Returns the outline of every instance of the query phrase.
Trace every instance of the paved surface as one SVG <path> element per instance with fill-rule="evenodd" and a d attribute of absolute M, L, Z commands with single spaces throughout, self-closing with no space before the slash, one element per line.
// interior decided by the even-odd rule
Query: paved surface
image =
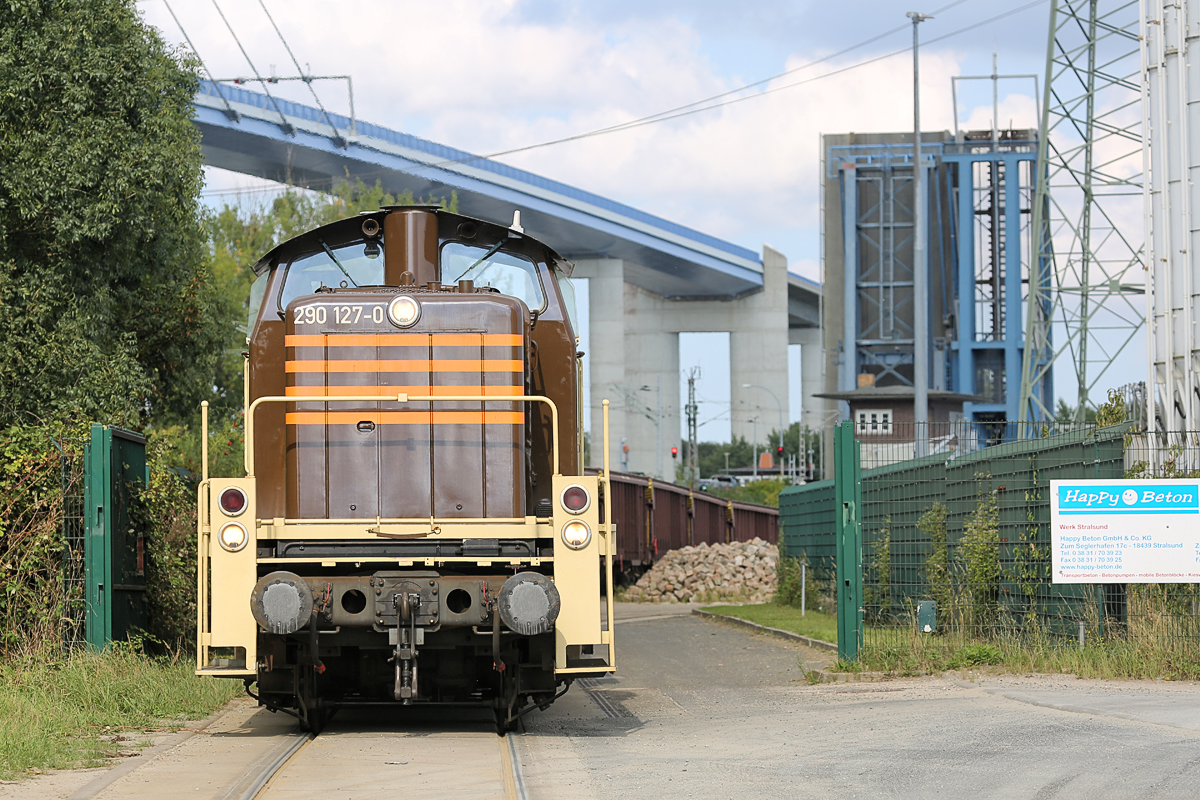
<path fill-rule="evenodd" d="M 267 800 L 308 800 L 312 798 L 377 798 L 404 795 L 430 800 L 498 800 L 504 797 L 502 748 L 508 748 L 505 740 L 497 737 L 491 724 L 468 723 L 404 731 L 393 725 L 365 724 L 340 713 L 325 731 L 291 761 L 261 796 Z"/>
<path fill-rule="evenodd" d="M 803 671 L 827 654 L 688 616 L 662 616 L 687 607 L 623 606 L 617 610 L 618 676 L 595 687 L 622 716 L 610 716 L 578 686 L 547 712 L 532 714 L 520 746 L 530 798 L 942 798 L 1200 798 L 1200 687 L 1162 682 L 1093 682 L 1060 677 L 990 677 L 970 682 L 939 678 L 809 686 Z"/>
<path fill-rule="evenodd" d="M 531 713 L 518 747 L 530 800 L 573 800 L 705 798 L 1081 798 L 1200 798 L 1200 686 L 1164 682 L 1084 681 L 1068 677 L 978 676 L 965 680 L 940 677 L 867 683 L 808 685 L 805 670 L 827 664 L 831 654 L 690 615 L 690 606 L 621 605 L 617 610 L 618 676 L 575 687 L 548 711 Z M 496 738 L 477 720 L 447 718 L 402 723 L 342 713 L 267 796 L 280 798 L 381 796 L 380 790 L 433 798 L 451 775 L 465 788 L 453 797 L 498 797 Z M 94 797 L 236 797 L 246 766 L 285 747 L 290 721 L 237 700 L 208 731 L 146 758 Z M 0 798 L 67 797 L 101 772 L 60 773 L 0 788 Z M 452 745 L 448 756 L 431 758 L 433 738 Z"/>

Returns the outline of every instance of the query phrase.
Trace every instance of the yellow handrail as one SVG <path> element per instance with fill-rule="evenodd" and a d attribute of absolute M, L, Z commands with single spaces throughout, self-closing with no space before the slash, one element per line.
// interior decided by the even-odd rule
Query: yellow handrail
<path fill-rule="evenodd" d="M 612 493 L 610 475 L 609 420 L 610 402 L 606 399 L 602 400 L 603 423 L 603 448 L 605 523 L 608 530 L 605 558 L 606 592 L 606 608 L 608 627 L 609 667 L 615 669 L 616 665 L 615 644 L 615 625 L 614 588 L 612 568 L 612 556 L 615 549 L 615 528 L 612 517 Z"/>
<path fill-rule="evenodd" d="M 253 434 L 255 413 L 262 404 L 282 402 L 292 403 L 367 402 L 393 402 L 398 403 L 421 402 L 522 402 L 541 402 L 549 405 L 552 416 L 552 439 L 554 475 L 560 475 L 558 410 L 553 401 L 543 396 L 482 397 L 478 395 L 414 395 L 400 393 L 391 395 L 365 396 L 324 396 L 310 397 L 266 396 L 258 398 L 251 403 L 246 415 L 246 429 L 244 461 L 248 478 L 254 476 Z"/>

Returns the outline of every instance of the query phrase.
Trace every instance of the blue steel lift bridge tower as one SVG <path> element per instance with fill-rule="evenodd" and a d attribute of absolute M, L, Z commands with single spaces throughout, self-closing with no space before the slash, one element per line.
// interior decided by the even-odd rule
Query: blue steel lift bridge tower
<path fill-rule="evenodd" d="M 901 423 L 912 419 L 914 331 L 914 302 L 925 303 L 929 310 L 930 422 L 974 422 L 979 440 L 1011 439 L 1017 434 L 996 423 L 1018 420 L 1031 252 L 1037 132 L 1020 130 L 922 134 L 921 169 L 925 169 L 928 270 L 928 297 L 913 297 L 914 161 L 911 133 L 824 135 L 823 259 L 825 290 L 826 397 L 837 400 L 840 420 L 865 403 L 890 412 L 889 420 Z M 1052 409 L 1052 372 L 1047 368 L 1033 390 Z M 1030 354 L 1041 361 L 1046 354 Z"/>

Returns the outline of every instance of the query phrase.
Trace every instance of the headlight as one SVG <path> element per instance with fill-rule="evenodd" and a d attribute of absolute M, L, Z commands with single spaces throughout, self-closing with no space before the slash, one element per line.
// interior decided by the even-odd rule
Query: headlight
<path fill-rule="evenodd" d="M 564 543 L 570 548 L 574 550 L 581 550 L 589 544 L 591 537 L 591 531 L 588 525 L 579 520 L 572 520 L 564 525 L 562 529 L 561 536 Z"/>
<path fill-rule="evenodd" d="M 229 516 L 237 516 L 244 512 L 247 506 L 247 499 L 246 495 L 240 488 L 234 487 L 230 487 L 223 490 L 219 497 L 219 504 L 223 513 Z"/>
<path fill-rule="evenodd" d="M 580 514 L 586 511 L 590 506 L 591 499 L 589 493 L 583 486 L 576 484 L 566 487 L 562 492 L 560 498 L 560 502 L 563 508 L 570 513 L 575 514 Z"/>
<path fill-rule="evenodd" d="M 387 311 L 389 319 L 396 325 L 400 327 L 410 327 L 417 322 L 420 317 L 421 311 L 420 306 L 414 298 L 405 295 L 394 298 L 389 304 Z"/>
<path fill-rule="evenodd" d="M 248 540 L 248 534 L 246 528 L 239 523 L 233 522 L 225 524 L 220 530 L 218 536 L 218 540 L 221 547 L 230 552 L 237 552 L 244 548 Z"/>

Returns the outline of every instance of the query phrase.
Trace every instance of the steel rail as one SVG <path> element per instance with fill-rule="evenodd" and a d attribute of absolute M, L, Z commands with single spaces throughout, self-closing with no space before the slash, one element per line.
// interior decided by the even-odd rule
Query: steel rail
<path fill-rule="evenodd" d="M 281 773 L 315 738 L 315 734 L 309 733 L 297 738 L 295 742 L 263 769 L 238 800 L 255 800 L 264 794 L 266 790 L 277 775 Z"/>
<path fill-rule="evenodd" d="M 286 772 L 289 767 L 318 736 L 310 733 L 299 737 L 256 775 L 245 791 L 239 796 L 239 800 L 261 800 L 269 795 L 270 789 L 275 780 Z M 497 737 L 501 775 L 502 795 L 505 800 L 529 800 L 515 737 L 508 733 Z"/>

